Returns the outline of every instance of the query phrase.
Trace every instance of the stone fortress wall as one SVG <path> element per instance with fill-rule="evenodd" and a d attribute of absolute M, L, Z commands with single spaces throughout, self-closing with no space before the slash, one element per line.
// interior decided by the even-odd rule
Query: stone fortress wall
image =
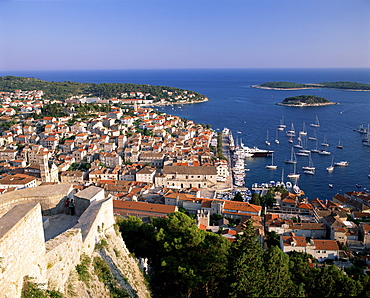
<path fill-rule="evenodd" d="M 23 282 L 25 275 L 34 278 L 34 282 L 48 284 L 60 291 L 64 292 L 64 285 L 68 278 L 70 273 L 80 261 L 80 258 L 83 252 L 90 256 L 93 252 L 96 244 L 100 241 L 106 232 L 112 232 L 114 223 L 113 202 L 111 198 L 105 198 L 104 190 L 95 186 L 91 186 L 77 194 L 73 194 L 73 187 L 68 184 L 59 184 L 19 190 L 0 195 L 0 297 L 20 297 Z M 60 214 L 66 212 L 65 202 L 67 198 L 74 198 L 76 207 L 76 213 L 79 217 L 78 223 L 45 242 L 45 223 L 41 215 Z"/>

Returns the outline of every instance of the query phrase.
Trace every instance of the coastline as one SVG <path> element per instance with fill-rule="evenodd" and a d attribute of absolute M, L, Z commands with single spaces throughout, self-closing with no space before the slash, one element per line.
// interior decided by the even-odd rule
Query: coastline
<path fill-rule="evenodd" d="M 276 91 L 284 90 L 288 91 L 297 90 L 318 89 L 332 89 L 346 91 L 360 91 L 369 92 L 370 90 L 354 89 L 333 88 L 325 87 L 319 87 L 321 86 L 315 87 L 310 87 L 292 88 L 282 88 L 266 87 L 258 85 L 251 85 L 252 88 L 268 90 L 278 90 Z"/>
<path fill-rule="evenodd" d="M 308 104 L 303 103 L 297 104 L 292 104 L 284 103 L 280 102 L 275 104 L 281 106 L 298 107 L 314 107 L 321 106 L 336 105 L 340 103 L 329 102 L 331 103 L 324 103 Z"/>
<path fill-rule="evenodd" d="M 201 103 L 210 101 L 210 99 L 206 97 L 202 100 L 197 101 L 193 101 L 175 102 L 164 102 L 166 103 L 159 102 L 148 104 L 142 104 L 139 106 L 165 106 L 176 105 L 193 104 Z"/>

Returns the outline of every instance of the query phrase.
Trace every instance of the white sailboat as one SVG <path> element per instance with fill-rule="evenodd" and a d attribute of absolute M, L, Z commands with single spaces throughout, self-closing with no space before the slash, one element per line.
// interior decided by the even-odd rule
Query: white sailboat
<path fill-rule="evenodd" d="M 286 160 L 285 159 L 285 163 L 289 164 L 293 164 L 297 163 L 297 162 L 294 152 L 294 148 L 292 147 L 290 159 Z"/>
<path fill-rule="evenodd" d="M 295 135 L 295 130 L 294 125 L 292 122 L 291 129 L 287 131 L 286 135 L 290 137 L 294 137 Z"/>
<path fill-rule="evenodd" d="M 316 130 L 314 130 L 313 136 L 308 137 L 309 140 L 316 141 L 317 139 Z"/>
<path fill-rule="evenodd" d="M 313 153 L 318 153 L 321 151 L 319 150 L 318 149 L 318 143 L 316 139 L 316 147 L 313 149 L 311 149 L 312 154 Z"/>
<path fill-rule="evenodd" d="M 268 140 L 268 131 L 267 129 L 267 134 L 266 141 L 265 142 L 267 146 L 270 146 L 270 142 Z"/>
<path fill-rule="evenodd" d="M 343 146 L 340 139 L 339 139 L 338 143 L 336 147 L 339 149 L 343 149 Z"/>
<path fill-rule="evenodd" d="M 305 122 L 303 122 L 303 127 L 302 132 L 301 130 L 299 134 L 304 136 L 307 135 L 307 130 L 306 129 Z"/>
<path fill-rule="evenodd" d="M 277 144 L 281 143 L 280 142 L 278 138 L 278 129 L 276 130 L 276 134 L 275 143 Z"/>
<path fill-rule="evenodd" d="M 332 172 L 334 169 L 333 163 L 334 157 L 332 157 L 332 162 L 330 166 L 325 169 L 329 172 Z"/>
<path fill-rule="evenodd" d="M 287 175 L 288 178 L 296 179 L 300 177 L 300 174 L 297 174 L 296 171 L 296 163 L 294 163 L 294 172 Z"/>
<path fill-rule="evenodd" d="M 302 170 L 309 171 L 315 171 L 315 166 L 314 168 L 313 162 L 311 156 L 311 154 L 309 154 L 309 161 L 308 166 L 304 166 L 303 165 Z"/>
<path fill-rule="evenodd" d="M 266 165 L 266 168 L 272 170 L 273 170 L 277 169 L 277 165 L 274 165 L 274 161 L 273 163 L 274 159 L 274 155 L 272 153 L 272 158 L 271 165 Z"/>
<path fill-rule="evenodd" d="M 281 121 L 280 119 L 280 124 L 278 126 L 277 130 L 283 131 L 285 129 L 286 125 L 284 123 L 284 117 L 283 115 Z"/>
<path fill-rule="evenodd" d="M 327 139 L 326 135 L 324 135 L 324 139 L 322 143 L 320 144 L 323 146 L 328 147 L 329 145 L 327 141 Z"/>
<path fill-rule="evenodd" d="M 317 114 L 316 116 L 315 123 L 310 124 L 311 127 L 320 127 L 320 125 L 319 120 Z"/>

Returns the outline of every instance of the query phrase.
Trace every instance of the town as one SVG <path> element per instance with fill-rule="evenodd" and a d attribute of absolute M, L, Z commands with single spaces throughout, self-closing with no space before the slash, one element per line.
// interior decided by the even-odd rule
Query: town
<path fill-rule="evenodd" d="M 182 211 L 195 219 L 199 228 L 221 234 L 231 242 L 235 241 L 245 221 L 252 220 L 262 246 L 266 248 L 272 243 L 278 244 L 283 252 L 299 251 L 308 253 L 318 260 L 317 266 L 325 262 L 333 263 L 340 268 L 352 266 L 360 258 L 366 272 L 370 257 L 365 254 L 370 247 L 370 195 L 363 192 L 350 192 L 322 200 L 316 198 L 309 200 L 301 193 L 291 192 L 283 187 L 273 184 L 257 185 L 250 190 L 235 182 L 235 177 L 243 170 L 232 165 L 231 158 L 235 151 L 227 129 L 222 132 L 213 131 L 209 126 L 197 124 L 190 120 L 157 111 L 149 105 L 154 102 L 143 99 L 145 93 L 133 92 L 109 100 L 97 98 L 75 97 L 60 101 L 43 100 L 43 91 L 30 91 L 14 90 L 14 92 L 0 92 L 1 107 L 0 166 L 0 195 L 21 189 L 63 183 L 72 184 L 76 194 L 92 185 L 104 189 L 106 196 L 112 196 L 115 215 L 140 217 L 147 221 L 150 217 L 167 217 L 171 212 Z M 42 109 L 56 104 L 66 115 L 59 117 L 42 114 Z M 86 109 L 83 117 L 77 112 L 81 106 Z M 172 103 L 161 100 L 161 104 Z"/>

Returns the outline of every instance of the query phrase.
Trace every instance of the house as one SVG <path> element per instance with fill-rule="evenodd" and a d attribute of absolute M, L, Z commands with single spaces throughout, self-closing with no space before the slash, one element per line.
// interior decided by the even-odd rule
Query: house
<path fill-rule="evenodd" d="M 83 183 L 86 181 L 84 181 L 87 177 L 87 172 L 75 171 L 62 171 L 60 174 L 60 179 L 61 183 L 65 183 L 76 184 Z"/>
<path fill-rule="evenodd" d="M 365 247 L 365 248 L 369 249 L 370 247 L 370 223 L 365 222 L 361 222 L 363 223 L 360 223 L 359 228 L 360 239 L 361 239 Z"/>
<path fill-rule="evenodd" d="M 177 206 L 172 206 L 160 204 L 155 204 L 144 202 L 123 201 L 117 200 L 113 200 L 113 206 L 114 214 L 123 216 L 127 217 L 128 216 L 134 216 L 142 218 L 157 217 L 167 217 L 170 213 L 178 211 Z"/>
<path fill-rule="evenodd" d="M 156 170 L 153 168 L 147 167 L 143 167 L 143 168 L 137 171 L 136 174 L 136 181 L 142 182 L 153 183 L 154 183 L 154 177 L 156 173 Z"/>
<path fill-rule="evenodd" d="M 1 179 L 0 180 L 0 189 L 4 189 L 13 188 L 19 189 L 32 187 L 36 187 L 37 185 L 37 179 L 34 177 L 22 174 L 18 174 L 14 175 L 9 175 Z"/>
<path fill-rule="evenodd" d="M 281 250 L 285 253 L 288 253 L 292 251 L 305 252 L 306 252 L 307 243 L 306 242 L 306 238 L 303 236 L 296 236 L 292 231 L 289 236 L 280 236 L 280 246 Z"/>
<path fill-rule="evenodd" d="M 168 166 L 164 165 L 161 175 L 156 176 L 155 180 L 155 184 L 158 186 L 174 188 L 192 188 L 193 186 L 199 188 L 205 188 L 214 186 L 217 182 L 217 171 L 215 166 Z"/>

